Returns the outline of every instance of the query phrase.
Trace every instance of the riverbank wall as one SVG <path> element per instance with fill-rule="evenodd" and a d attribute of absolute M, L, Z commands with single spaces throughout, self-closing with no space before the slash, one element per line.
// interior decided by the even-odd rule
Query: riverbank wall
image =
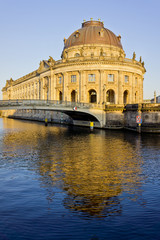
<path fill-rule="evenodd" d="M 129 104 L 125 106 L 121 105 L 106 105 L 104 109 L 105 115 L 104 113 L 105 118 L 104 125 L 100 128 L 109 129 L 126 129 L 131 131 L 135 131 L 141 133 L 141 132 L 156 133 L 160 133 L 160 104 Z M 58 123 L 70 125 L 76 125 L 80 126 L 89 127 L 91 122 L 82 120 L 80 121 L 74 121 L 71 117 L 64 113 L 58 111 L 25 109 L 19 109 L 17 110 L 2 110 L 1 113 L 2 117 L 6 117 L 10 118 L 19 119 L 39 121 L 44 122 L 47 118 L 48 123 Z M 101 127 L 95 121 L 95 127 Z"/>
<path fill-rule="evenodd" d="M 130 130 L 140 132 L 156 133 L 160 133 L 160 104 L 156 103 L 158 104 L 143 103 L 145 104 L 129 104 L 125 106 L 124 113 L 124 128 Z"/>
<path fill-rule="evenodd" d="M 58 112 L 58 111 L 40 110 L 23 109 L 20 109 L 16 110 L 2 110 L 2 117 L 5 117 L 15 119 L 19 119 L 36 121 L 45 122 L 45 119 L 47 119 L 47 122 L 50 123 L 60 123 L 69 124 L 73 124 L 73 120 L 67 115 L 64 113 Z"/>

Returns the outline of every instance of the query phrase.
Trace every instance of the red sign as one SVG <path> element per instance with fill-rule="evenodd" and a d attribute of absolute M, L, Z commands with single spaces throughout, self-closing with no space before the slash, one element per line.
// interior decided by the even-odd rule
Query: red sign
<path fill-rule="evenodd" d="M 136 123 L 142 123 L 142 121 L 141 116 L 137 115 L 139 116 L 136 116 Z"/>

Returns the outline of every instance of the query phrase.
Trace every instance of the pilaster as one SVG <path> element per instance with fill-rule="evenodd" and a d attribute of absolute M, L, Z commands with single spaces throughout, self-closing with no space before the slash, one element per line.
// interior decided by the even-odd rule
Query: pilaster
<path fill-rule="evenodd" d="M 123 104 L 123 87 L 122 84 L 123 86 L 122 76 L 122 72 L 120 71 L 118 71 L 118 104 Z"/>
<path fill-rule="evenodd" d="M 81 102 L 81 71 L 78 71 L 79 75 L 79 80 L 78 78 L 79 82 L 79 92 L 78 90 L 79 94 L 78 102 Z"/>

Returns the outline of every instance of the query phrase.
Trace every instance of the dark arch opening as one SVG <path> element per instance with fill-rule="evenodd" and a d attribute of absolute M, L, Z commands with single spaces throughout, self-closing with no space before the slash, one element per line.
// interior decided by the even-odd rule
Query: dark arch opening
<path fill-rule="evenodd" d="M 124 104 L 130 103 L 129 102 L 129 94 L 128 90 L 125 90 L 123 96 L 123 100 Z"/>
<path fill-rule="evenodd" d="M 97 94 L 95 90 L 91 89 L 89 92 L 89 102 L 92 103 L 97 103 Z"/>
<path fill-rule="evenodd" d="M 106 102 L 110 103 L 115 104 L 115 94 L 114 90 L 111 89 L 107 91 L 106 94 Z"/>
<path fill-rule="evenodd" d="M 59 101 L 62 101 L 62 97 L 63 95 L 61 91 L 59 91 Z"/>
<path fill-rule="evenodd" d="M 71 102 L 76 102 L 76 91 L 74 89 L 71 93 Z"/>

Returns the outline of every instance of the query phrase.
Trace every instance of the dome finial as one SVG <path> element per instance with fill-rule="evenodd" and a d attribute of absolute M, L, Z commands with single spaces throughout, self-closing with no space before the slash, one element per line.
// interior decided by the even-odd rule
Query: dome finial
<path fill-rule="evenodd" d="M 91 21 L 93 21 L 93 18 L 90 18 Z"/>

